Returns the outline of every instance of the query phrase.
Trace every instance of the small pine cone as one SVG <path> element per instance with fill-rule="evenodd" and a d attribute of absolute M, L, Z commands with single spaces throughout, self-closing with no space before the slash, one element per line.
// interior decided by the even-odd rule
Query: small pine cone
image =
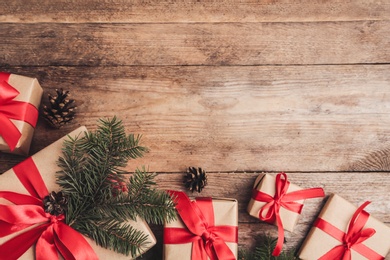
<path fill-rule="evenodd" d="M 184 183 L 186 188 L 193 192 L 196 191 L 199 193 L 201 192 L 203 188 L 207 185 L 207 176 L 205 171 L 200 168 L 196 169 L 195 167 L 189 167 L 189 171 L 190 172 L 186 173 Z"/>
<path fill-rule="evenodd" d="M 57 95 L 55 97 L 48 93 L 49 105 L 47 106 L 43 106 L 43 115 L 46 120 L 52 127 L 56 128 L 60 128 L 74 119 L 76 107 L 74 103 L 76 102 L 72 99 L 69 99 L 69 91 L 63 91 L 63 89 L 56 90 Z"/>
<path fill-rule="evenodd" d="M 61 192 L 56 193 L 54 191 L 44 198 L 43 202 L 43 206 L 45 210 L 45 212 L 49 213 L 49 214 L 57 216 L 65 213 L 65 211 L 67 208 L 68 201 L 66 196 Z"/>

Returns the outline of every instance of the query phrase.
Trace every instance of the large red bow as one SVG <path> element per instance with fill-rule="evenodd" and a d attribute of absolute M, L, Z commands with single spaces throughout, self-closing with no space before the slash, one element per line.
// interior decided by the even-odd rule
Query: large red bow
<path fill-rule="evenodd" d="M 164 228 L 164 244 L 173 244 L 192 243 L 192 260 L 207 260 L 207 256 L 212 260 L 232 260 L 236 259 L 232 252 L 225 242 L 232 242 L 237 243 L 238 239 L 238 226 L 214 226 L 214 212 L 211 198 L 197 198 L 196 201 L 191 202 L 185 193 L 177 191 L 168 191 L 173 198 L 176 198 L 176 208 L 182 220 L 187 228 Z"/>
<path fill-rule="evenodd" d="M 262 192 L 255 189 L 253 189 L 252 198 L 257 201 L 266 202 L 267 204 L 263 206 L 259 213 L 259 219 L 272 224 L 276 222 L 278 229 L 278 238 L 276 246 L 272 254 L 274 256 L 278 256 L 281 252 L 284 240 L 284 236 L 283 225 L 282 221 L 280 217 L 279 211 L 281 207 L 285 208 L 289 210 L 300 214 L 303 207 L 303 204 L 296 202 L 298 200 L 325 196 L 324 192 L 322 188 L 314 188 L 296 191 L 287 193 L 288 188 L 290 184 L 287 179 L 287 175 L 284 173 L 279 173 L 276 177 L 275 187 L 276 189 L 275 194 L 273 197 L 268 194 Z M 263 217 L 264 211 L 267 211 L 266 215 Z M 281 178 L 283 175 L 284 179 Z"/>
<path fill-rule="evenodd" d="M 335 259 L 336 260 L 351 260 L 351 249 L 355 249 L 354 250 L 368 259 L 373 260 L 381 260 L 385 258 L 368 247 L 361 243 L 372 236 L 377 232 L 374 229 L 370 228 L 363 229 L 364 226 L 369 218 L 369 214 L 363 210 L 370 202 L 367 201 L 356 210 L 350 221 L 348 228 L 347 233 L 345 233 L 325 220 L 318 218 L 314 224 L 315 227 L 319 228 L 336 239 L 343 244 L 336 246 L 320 258 L 319 260 Z"/>
<path fill-rule="evenodd" d="M 10 74 L 2 72 L 0 72 L 0 135 L 8 145 L 11 151 L 14 150 L 21 136 L 21 134 L 17 127 L 12 123 L 11 119 L 23 121 L 29 124 L 35 128 L 38 116 L 38 111 L 36 107 L 31 104 L 26 102 L 12 100 L 20 93 L 8 83 L 8 81 Z"/>
<path fill-rule="evenodd" d="M 7 256 L 7 259 L 17 259 L 22 255 L 36 242 L 36 259 L 59 259 L 57 250 L 63 256 L 65 260 L 76 259 L 98 259 L 94 251 L 82 235 L 63 222 L 65 215 L 54 216 L 44 211 L 42 199 L 49 193 L 35 164 L 31 157 L 13 168 L 15 173 L 25 188 L 31 195 L 26 195 L 13 192 L 4 191 L 0 191 L 0 197 L 14 203 L 14 205 L 0 205 L 0 237 L 3 237 L 28 228 L 28 230 L 12 238 L 0 246 L 0 256 Z"/>

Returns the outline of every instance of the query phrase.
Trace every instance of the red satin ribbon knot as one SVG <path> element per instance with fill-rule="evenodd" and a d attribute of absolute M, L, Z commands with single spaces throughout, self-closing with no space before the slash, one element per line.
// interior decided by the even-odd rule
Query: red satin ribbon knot
<path fill-rule="evenodd" d="M 313 188 L 296 191 L 287 193 L 290 183 L 287 179 L 287 175 L 284 172 L 277 174 L 275 184 L 275 194 L 273 197 L 270 195 L 260 191 L 253 189 L 252 194 L 252 198 L 257 201 L 266 202 L 266 203 L 261 209 L 259 213 L 259 219 L 268 223 L 272 224 L 276 222 L 278 229 L 278 238 L 276 246 L 272 254 L 274 256 L 279 256 L 281 252 L 284 240 L 284 235 L 283 224 L 279 212 L 281 207 L 285 208 L 293 212 L 300 214 L 303 207 L 303 204 L 296 202 L 298 200 L 309 199 L 307 198 L 323 197 L 325 196 L 324 192 L 322 188 Z"/>
<path fill-rule="evenodd" d="M 31 104 L 26 102 L 12 100 L 19 95 L 18 91 L 7 82 L 11 74 L 0 72 L 0 135 L 8 145 L 10 149 L 10 152 L 14 150 L 21 136 L 21 134 L 17 127 L 12 123 L 11 119 L 23 121 L 29 124 L 33 127 L 35 127 L 37 122 L 38 116 L 38 111 L 36 107 Z"/>
<path fill-rule="evenodd" d="M 35 164 L 31 157 L 12 168 L 22 184 L 31 195 L 26 195 L 8 191 L 0 191 L 0 198 L 3 198 L 13 203 L 13 205 L 6 205 L 0 204 L 0 237 L 4 237 L 13 233 L 27 229 L 26 231 L 8 240 L 0 246 L 0 256 L 7 256 L 7 259 L 17 259 L 25 253 L 32 245 L 36 243 L 36 260 L 51 259 L 59 259 L 58 252 L 62 255 L 65 260 L 82 259 L 98 259 L 94 251 L 82 235 L 72 228 L 64 223 L 64 215 L 54 216 L 44 211 L 43 204 L 43 198 L 49 193 Z"/>
<path fill-rule="evenodd" d="M 368 259 L 373 260 L 381 260 L 385 258 L 361 243 L 374 235 L 376 232 L 374 229 L 370 228 L 363 229 L 369 217 L 369 214 L 363 210 L 363 209 L 371 202 L 367 201 L 358 208 L 355 212 L 351 219 L 346 233 L 334 226 L 328 222 L 320 218 L 318 218 L 314 224 L 314 226 L 320 229 L 337 240 L 343 244 L 341 244 L 333 248 L 319 259 L 320 260 L 334 259 L 337 260 L 351 260 L 351 248 L 357 252 Z"/>
<path fill-rule="evenodd" d="M 226 242 L 238 242 L 238 226 L 215 226 L 214 221 L 214 212 L 211 198 L 196 198 L 196 201 L 191 201 L 185 193 L 177 191 L 168 191 L 171 196 L 176 199 L 176 208 L 182 220 L 187 228 L 164 228 L 164 244 L 177 244 L 192 243 L 192 260 L 207 260 L 208 256 L 212 260 L 234 260 L 236 259 L 233 253 L 227 245 Z"/>

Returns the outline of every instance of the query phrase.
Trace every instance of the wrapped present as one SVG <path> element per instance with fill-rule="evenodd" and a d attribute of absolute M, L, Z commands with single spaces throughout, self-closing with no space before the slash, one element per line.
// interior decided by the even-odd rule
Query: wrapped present
<path fill-rule="evenodd" d="M 37 80 L 38 79 L 0 72 L 0 151 L 24 155 L 28 154 L 33 134 L 38 118 L 38 109 L 40 104 L 43 91 Z"/>
<path fill-rule="evenodd" d="M 390 250 L 390 227 L 371 216 L 363 209 L 369 202 L 365 203 L 358 208 L 339 196 L 332 194 L 324 206 L 302 245 L 299 254 L 299 258 L 304 260 L 317 259 L 325 260 L 330 259 L 360 260 L 365 259 L 375 260 L 384 259 Z"/>
<path fill-rule="evenodd" d="M 56 183 L 56 172 L 60 170 L 56 163 L 61 153 L 63 142 L 69 137 L 64 137 L 14 167 L 0 176 L 0 256 L 22 255 L 19 259 L 58 259 L 58 251 L 64 259 L 129 259 L 129 257 L 99 246 L 92 240 L 82 235 L 63 222 L 64 215 L 52 215 L 45 212 L 43 208 L 44 196 L 49 195 L 49 191 L 58 191 L 59 187 Z M 131 226 L 149 236 L 146 246 L 140 249 L 144 252 L 156 244 L 156 240 L 147 223 L 140 219 L 136 221 L 128 221 Z M 68 135 L 73 138 L 86 131 L 86 127 L 81 127 Z"/>
<path fill-rule="evenodd" d="M 200 198 L 191 201 L 185 193 L 176 191 L 169 191 L 172 197 L 176 199 L 176 207 L 179 217 L 176 221 L 164 224 L 164 259 L 198 260 L 217 259 L 224 260 L 237 259 L 238 243 L 238 204 L 236 200 L 232 199 Z"/>
<path fill-rule="evenodd" d="M 252 197 L 248 205 L 247 210 L 250 215 L 268 223 L 276 225 L 278 228 L 278 240 L 273 255 L 278 256 L 281 251 L 284 239 L 284 230 L 292 231 L 297 222 L 300 213 L 303 207 L 304 199 L 319 197 L 324 197 L 325 195 L 322 188 L 303 189 L 289 182 L 285 173 L 280 173 L 275 177 L 268 174 L 261 175 L 256 179 L 252 193 Z"/>

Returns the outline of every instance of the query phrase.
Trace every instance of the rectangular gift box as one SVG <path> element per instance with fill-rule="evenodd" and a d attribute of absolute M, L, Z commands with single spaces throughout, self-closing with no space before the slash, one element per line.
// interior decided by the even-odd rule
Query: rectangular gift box
<path fill-rule="evenodd" d="M 10 85 L 20 93 L 12 100 L 26 102 L 31 104 L 38 109 L 40 104 L 43 91 L 36 78 L 32 78 L 13 74 L 10 74 L 7 82 Z M 28 123 L 19 120 L 15 120 L 11 119 L 12 122 L 21 133 L 21 137 L 12 153 L 17 154 L 24 155 L 28 155 L 30 146 L 34 132 L 34 128 Z M 8 145 L 0 134 L 0 151 L 11 153 L 10 149 Z"/>
<path fill-rule="evenodd" d="M 273 175 L 265 174 L 260 174 L 256 179 L 253 188 L 257 190 L 267 194 L 271 196 L 275 196 L 275 183 L 276 179 Z M 299 213 L 293 212 L 282 207 L 281 207 L 279 212 L 283 224 L 283 228 L 288 231 L 292 232 L 297 222 L 299 217 Z M 252 216 L 259 219 L 259 213 L 261 209 L 267 203 L 265 202 L 256 201 L 252 197 L 247 208 L 247 212 Z M 303 190 L 298 186 L 290 183 L 287 193 L 294 191 Z M 304 200 L 295 200 L 299 203 L 304 203 Z M 264 216 L 266 213 L 264 211 Z"/>
<path fill-rule="evenodd" d="M 328 222 L 345 233 L 347 231 L 350 220 L 357 209 L 358 208 L 339 196 L 334 194 L 332 194 L 321 211 L 318 217 Z M 338 240 L 318 228 L 313 226 L 305 239 L 299 252 L 299 258 L 305 260 L 318 259 L 336 246 L 342 244 Z M 370 216 L 365 224 L 364 228 L 373 228 L 376 232 L 373 236 L 362 242 L 366 246 L 385 258 L 390 250 L 390 227 L 371 216 Z M 352 249 L 351 252 L 352 260 L 362 260 L 367 258 L 361 255 Z"/>
<path fill-rule="evenodd" d="M 80 127 L 66 136 L 55 142 L 42 150 L 31 157 L 38 169 L 49 191 L 59 191 L 59 187 L 56 183 L 56 172 L 60 170 L 57 164 L 58 159 L 61 155 L 63 141 L 67 139 L 69 136 L 74 138 L 86 131 L 86 127 Z M 0 176 L 0 191 L 10 191 L 29 195 L 29 194 L 19 180 L 12 169 L 11 169 Z M 113 251 L 99 246 L 92 240 L 86 237 L 85 238 L 91 246 L 100 259 L 110 259 L 121 260 L 130 259 L 130 257 Z M 146 222 L 139 218 L 137 221 L 128 221 L 134 228 L 143 232 L 148 238 L 146 247 L 142 248 L 142 252 L 145 252 L 156 244 L 156 239 Z M 35 251 L 33 247 L 26 251 L 24 255 L 19 259 L 28 260 L 35 259 Z M 22 231 L 2 238 L 0 238 L 0 244 L 2 244 L 11 238 L 25 231 Z M 0 203 L 5 204 L 11 204 L 0 197 Z"/>
<path fill-rule="evenodd" d="M 220 198 L 212 198 L 212 202 L 214 213 L 214 220 L 215 226 L 220 226 L 224 225 L 238 227 L 238 204 L 237 200 L 232 199 Z M 185 243 L 181 244 L 163 244 L 163 259 L 182 260 L 191 260 L 192 243 Z M 179 216 L 176 220 L 169 223 L 165 223 L 164 228 L 181 228 L 186 229 L 185 225 Z M 227 245 L 233 253 L 237 260 L 238 248 L 238 244 L 233 242 L 226 242 Z"/>

